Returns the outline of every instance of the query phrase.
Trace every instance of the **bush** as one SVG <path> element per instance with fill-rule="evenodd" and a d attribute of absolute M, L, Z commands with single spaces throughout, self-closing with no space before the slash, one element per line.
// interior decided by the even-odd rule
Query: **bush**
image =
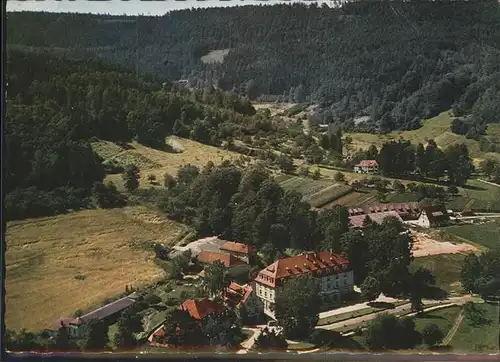
<path fill-rule="evenodd" d="M 444 338 L 444 334 L 441 330 L 437 325 L 433 323 L 428 323 L 424 328 L 422 335 L 423 342 L 430 347 L 434 346 L 442 342 L 443 338 Z"/>
<path fill-rule="evenodd" d="M 339 172 L 336 172 L 334 176 L 334 180 L 338 182 L 343 182 L 345 180 L 345 176 L 342 172 L 338 171 Z"/>
<path fill-rule="evenodd" d="M 155 305 L 161 303 L 161 298 L 154 294 L 149 294 L 145 297 L 145 301 L 150 305 Z"/>

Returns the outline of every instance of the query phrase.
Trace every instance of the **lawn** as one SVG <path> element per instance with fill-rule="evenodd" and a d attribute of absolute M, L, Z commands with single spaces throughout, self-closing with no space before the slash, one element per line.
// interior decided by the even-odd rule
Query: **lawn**
<path fill-rule="evenodd" d="M 414 317 L 416 328 L 419 332 L 422 332 L 426 325 L 430 323 L 436 324 L 446 336 L 452 327 L 461 310 L 461 307 L 456 306 L 433 311 L 424 314 L 420 317 Z"/>
<path fill-rule="evenodd" d="M 432 272 L 436 279 L 436 286 L 437 286 L 448 292 L 454 292 L 459 293 L 463 292 L 460 281 L 460 273 L 464 258 L 465 258 L 466 254 L 441 254 L 439 255 L 435 255 L 416 258 L 412 261 L 411 268 L 425 267 Z"/>
<path fill-rule="evenodd" d="M 142 145 L 136 142 L 131 142 L 126 149 L 110 142 L 102 141 L 92 143 L 93 150 L 106 160 L 114 159 L 121 164 L 134 163 L 141 169 L 141 176 L 140 187 L 147 187 L 151 186 L 147 179 L 147 175 L 151 174 L 155 176 L 158 183 L 162 184 L 163 175 L 167 172 L 175 176 L 179 168 L 187 164 L 191 164 L 200 167 L 205 166 L 209 160 L 217 165 L 221 163 L 225 160 L 233 160 L 242 158 L 240 154 L 215 147 L 199 143 L 194 141 L 173 136 L 170 136 L 168 140 L 182 150 L 181 152 L 167 152 Z M 114 182 L 119 190 L 123 190 L 123 182 L 120 174 L 106 175 L 106 180 Z"/>
<path fill-rule="evenodd" d="M 496 305 L 484 303 L 477 305 L 481 308 L 484 309 L 486 317 L 489 321 L 489 324 L 478 326 L 472 326 L 465 317 L 450 343 L 454 353 L 499 353 L 499 346 L 498 342 L 500 326 L 499 321 L 499 313 L 500 307 Z"/>
<path fill-rule="evenodd" d="M 349 208 L 362 207 L 360 206 L 367 205 L 377 202 L 375 193 L 370 191 L 354 191 L 343 196 L 323 206 L 323 208 L 330 208 L 336 205 L 342 205 Z"/>
<path fill-rule="evenodd" d="M 105 210 L 101 209 L 81 211 L 63 215 L 7 223 L 6 237 L 7 241 L 6 264 L 6 328 L 36 330 L 47 327 L 56 319 L 63 316 L 70 316 L 77 310 L 100 305 L 105 298 L 113 297 L 124 291 L 126 285 L 138 286 L 149 283 L 163 276 L 164 272 L 153 261 L 153 253 L 144 249 L 144 241 L 154 241 L 170 244 L 176 242 L 178 237 L 185 233 L 184 226 L 154 214 L 144 207 L 126 207 L 128 208 Z"/>
<path fill-rule="evenodd" d="M 491 220 L 481 224 L 468 224 L 454 225 L 446 228 L 447 232 L 469 240 L 474 243 L 484 246 L 491 249 L 500 249 L 500 220 Z"/>
<path fill-rule="evenodd" d="M 354 149 L 362 148 L 367 149 L 370 145 L 374 144 L 380 149 L 385 142 L 402 138 L 410 141 L 415 144 L 421 143 L 425 144 L 428 139 L 433 139 L 439 147 L 445 148 L 453 144 L 461 143 L 465 143 L 468 147 L 471 157 L 478 159 L 491 158 L 500 159 L 500 153 L 485 153 L 480 150 L 478 141 L 465 138 L 465 136 L 455 134 L 450 131 L 450 125 L 453 118 L 447 111 L 432 118 L 423 121 L 422 126 L 418 129 L 410 131 L 394 131 L 387 135 L 359 133 L 352 133 L 348 134 L 353 140 L 350 147 Z M 499 144 L 500 125 L 496 124 L 490 124 L 487 129 L 486 136 L 492 142 Z"/>

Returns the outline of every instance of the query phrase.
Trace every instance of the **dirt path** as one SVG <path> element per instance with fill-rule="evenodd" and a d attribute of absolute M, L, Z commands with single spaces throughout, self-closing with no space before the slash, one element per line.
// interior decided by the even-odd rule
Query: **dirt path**
<path fill-rule="evenodd" d="M 447 345 L 449 344 L 460 326 L 460 325 L 464 318 L 463 311 L 460 311 L 460 313 L 457 317 L 452 327 L 446 336 L 443 340 L 442 345 L 446 346 Z"/>
<path fill-rule="evenodd" d="M 480 179 L 477 179 L 478 181 L 494 186 L 500 187 L 500 185 L 492 182 Z"/>
<path fill-rule="evenodd" d="M 452 254 L 464 252 L 473 252 L 479 250 L 476 246 L 469 244 L 465 243 L 455 244 L 449 242 L 443 241 L 438 241 L 433 239 L 428 235 L 424 233 L 418 232 L 412 232 L 414 241 L 412 251 L 414 257 L 422 257 L 431 255 L 446 254 Z"/>

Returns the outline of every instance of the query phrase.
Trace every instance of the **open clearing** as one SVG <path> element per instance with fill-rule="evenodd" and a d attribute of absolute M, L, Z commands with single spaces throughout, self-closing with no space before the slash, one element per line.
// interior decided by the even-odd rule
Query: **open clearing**
<path fill-rule="evenodd" d="M 200 58 L 201 62 L 208 64 L 219 63 L 223 63 L 224 59 L 225 56 L 229 53 L 230 49 L 221 49 L 217 50 L 213 50 L 208 53 Z"/>
<path fill-rule="evenodd" d="M 489 221 L 479 224 L 476 223 L 472 224 L 468 224 L 456 225 L 446 228 L 446 231 L 453 234 L 471 241 L 472 242 L 486 247 L 492 249 L 500 249 L 500 221 L 495 220 L 493 221 Z"/>
<path fill-rule="evenodd" d="M 102 209 L 81 211 L 63 215 L 7 223 L 6 282 L 6 324 L 8 328 L 26 328 L 30 330 L 38 330 L 46 327 L 56 319 L 62 316 L 70 316 L 77 310 L 99 305 L 105 298 L 114 296 L 124 291 L 126 285 L 138 286 L 162 277 L 163 271 L 153 263 L 154 254 L 141 247 L 142 242 L 153 241 L 172 244 L 186 232 L 186 228 L 182 225 L 160 217 L 142 207 L 125 207 L 127 208 L 106 210 Z"/>
<path fill-rule="evenodd" d="M 456 306 L 448 308 L 433 311 L 426 313 L 421 316 L 415 316 L 414 318 L 416 330 L 422 333 L 426 325 L 432 323 L 437 325 L 446 336 L 452 327 L 456 320 L 462 307 Z"/>
<path fill-rule="evenodd" d="M 460 273 L 463 262 L 467 254 L 465 253 L 459 253 L 455 254 L 444 254 L 427 256 L 416 258 L 411 262 L 411 268 L 423 267 L 429 269 L 436 278 L 436 286 L 437 286 L 449 292 L 464 293 L 460 281 Z"/>
<path fill-rule="evenodd" d="M 131 149 L 125 149 L 111 142 L 104 141 L 96 142 L 92 144 L 93 149 L 106 160 L 113 159 L 121 164 L 134 163 L 140 168 L 141 174 L 140 187 L 147 187 L 151 186 L 147 179 L 148 174 L 155 175 L 157 182 L 161 184 L 163 179 L 163 175 L 167 172 L 174 176 L 176 175 L 179 168 L 187 164 L 203 167 L 211 160 L 216 166 L 226 160 L 232 160 L 240 159 L 241 155 L 235 152 L 228 151 L 212 146 L 202 144 L 194 141 L 173 136 L 170 136 L 167 141 L 170 145 L 175 144 L 177 148 L 181 148 L 183 152 L 167 152 L 151 148 L 140 144 L 136 142 L 132 142 L 127 146 Z M 123 182 L 120 174 L 106 175 L 106 181 L 113 181 L 119 190 L 123 190 Z"/>
<path fill-rule="evenodd" d="M 408 140 L 415 144 L 420 143 L 425 143 L 429 139 L 433 139 L 440 148 L 445 148 L 453 144 L 464 143 L 468 146 L 471 157 L 479 159 L 489 158 L 500 159 L 500 153 L 485 153 L 480 150 L 478 141 L 465 138 L 465 136 L 455 134 L 451 132 L 450 125 L 453 118 L 447 110 L 435 117 L 429 119 L 422 122 L 422 127 L 416 130 L 408 131 L 394 131 L 387 135 L 356 133 L 350 133 L 349 136 L 353 139 L 351 148 L 356 149 L 362 148 L 367 149 L 370 145 L 374 144 L 380 149 L 383 143 L 401 138 Z M 487 129 L 486 136 L 490 141 L 500 145 L 500 124 L 490 124 Z"/>
<path fill-rule="evenodd" d="M 420 257 L 433 255 L 446 254 L 453 254 L 465 252 L 472 252 L 479 251 L 479 249 L 472 245 L 465 243 L 454 244 L 450 242 L 444 241 L 437 241 L 429 237 L 429 235 L 419 232 L 411 232 L 414 240 L 412 252 L 414 257 Z"/>

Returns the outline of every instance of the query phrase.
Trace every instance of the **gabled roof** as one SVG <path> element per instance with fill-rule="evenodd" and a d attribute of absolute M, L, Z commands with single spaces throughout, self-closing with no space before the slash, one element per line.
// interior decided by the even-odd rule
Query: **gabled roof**
<path fill-rule="evenodd" d="M 198 256 L 198 260 L 202 263 L 211 264 L 215 262 L 216 260 L 220 260 L 225 266 L 229 268 L 241 264 L 245 264 L 243 261 L 230 254 L 207 251 L 202 251 Z"/>
<path fill-rule="evenodd" d="M 375 213 L 393 211 L 397 212 L 401 217 L 413 214 L 417 216 L 421 213 L 421 209 L 417 202 L 409 202 L 405 203 L 383 203 L 371 204 L 362 208 L 352 208 L 348 210 L 349 214 L 352 215 L 368 214 Z"/>
<path fill-rule="evenodd" d="M 184 301 L 180 307 L 181 310 L 186 310 L 191 316 L 193 318 L 197 320 L 202 320 L 210 314 L 215 313 L 220 313 L 225 310 L 225 307 L 217 302 L 205 298 L 201 300 L 192 300 L 192 299 Z"/>
<path fill-rule="evenodd" d="M 349 217 L 352 227 L 358 228 L 362 228 L 365 218 L 368 217 L 374 222 L 378 224 L 382 224 L 383 220 L 387 217 L 393 217 L 402 223 L 402 219 L 396 211 L 384 211 L 386 212 L 381 212 L 366 214 L 357 215 L 353 215 Z"/>
<path fill-rule="evenodd" d="M 302 275 L 311 272 L 322 271 L 341 272 L 341 270 L 348 270 L 350 263 L 346 258 L 340 255 L 326 251 L 316 253 L 306 253 L 291 257 L 285 258 L 278 260 L 259 272 L 255 280 L 257 282 L 275 287 L 278 280 L 292 276 Z"/>
<path fill-rule="evenodd" d="M 240 253 L 244 253 L 246 254 L 251 253 L 257 251 L 254 247 L 241 243 L 229 241 L 225 242 L 220 248 L 222 250 L 230 251 Z"/>
<path fill-rule="evenodd" d="M 136 294 L 134 293 L 130 295 L 110 303 L 91 312 L 80 317 L 80 320 L 85 323 L 92 319 L 96 319 L 101 320 L 105 318 L 121 311 L 127 308 L 136 302 L 135 298 Z"/>
<path fill-rule="evenodd" d="M 437 223 L 445 221 L 448 221 L 450 218 L 446 209 L 444 205 L 442 203 L 441 205 L 437 205 L 425 207 L 424 206 L 423 210 L 431 223 Z"/>
<path fill-rule="evenodd" d="M 364 167 L 369 167 L 378 166 L 378 164 L 376 160 L 361 160 L 357 166 Z"/>

